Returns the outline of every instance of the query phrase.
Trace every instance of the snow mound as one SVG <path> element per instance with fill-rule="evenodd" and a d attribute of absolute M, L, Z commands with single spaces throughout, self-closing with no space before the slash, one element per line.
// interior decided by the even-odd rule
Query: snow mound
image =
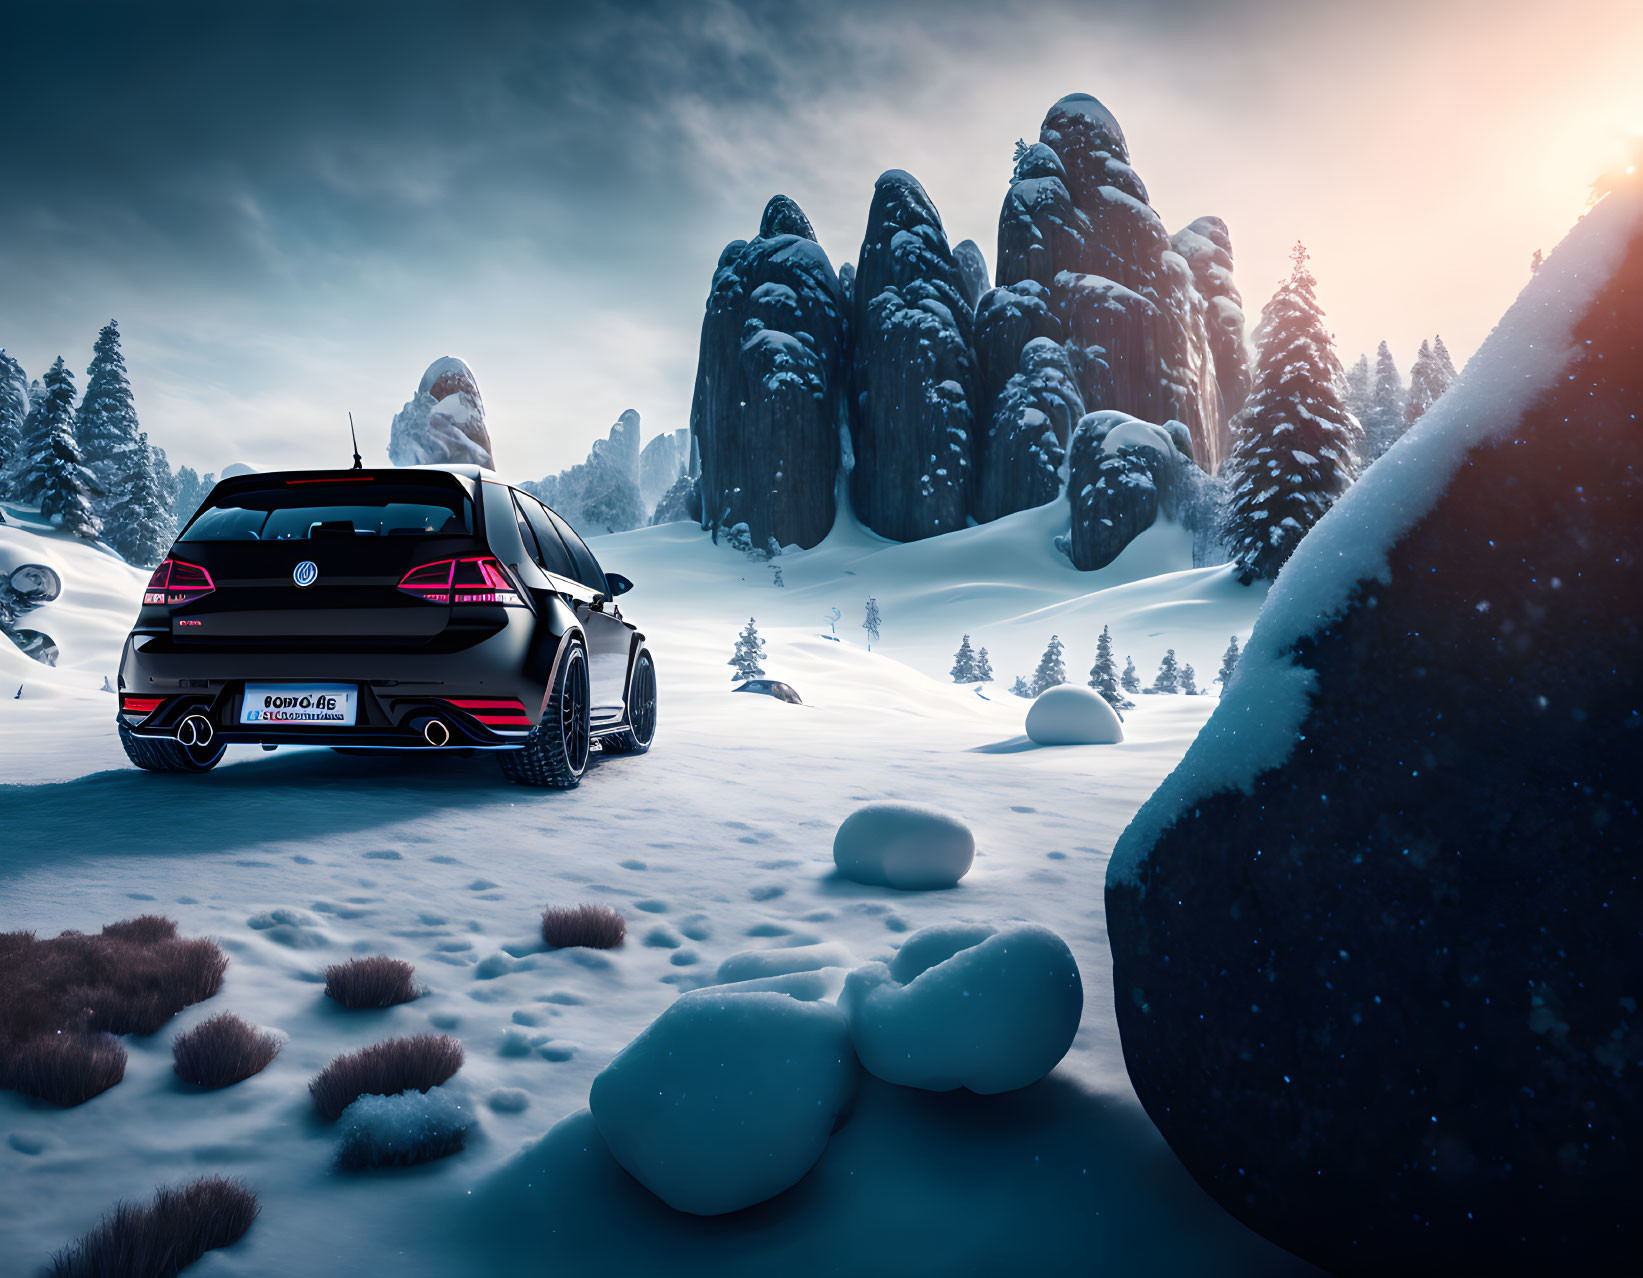
<path fill-rule="evenodd" d="M 1124 741 L 1121 721 L 1112 706 L 1095 689 L 1071 684 L 1061 684 L 1049 688 L 1035 699 L 1026 716 L 1026 731 L 1031 740 L 1040 745 L 1114 744 Z"/>
<path fill-rule="evenodd" d="M 588 1101 L 596 1124 L 617 1163 L 671 1207 L 702 1216 L 733 1212 L 775 1196 L 801 1179 L 819 1159 L 838 1120 L 855 1093 L 856 1063 L 844 1014 L 831 1002 L 799 1001 L 780 993 L 703 990 L 681 996 L 595 1078 Z"/>
<path fill-rule="evenodd" d="M 340 1116 L 341 1133 L 337 1149 L 337 1164 L 346 1169 L 417 1165 L 461 1151 L 472 1124 L 457 1101 L 436 1087 L 425 1093 L 410 1092 L 393 1095 L 364 1095 L 349 1105 Z"/>
<path fill-rule="evenodd" d="M 908 890 L 923 890 L 952 887 L 967 873 L 973 862 L 975 846 L 972 833 L 962 821 L 933 809 L 899 802 L 877 802 L 858 809 L 841 824 L 835 836 L 833 854 L 839 873 L 856 882 Z"/>
<path fill-rule="evenodd" d="M 813 972 L 834 967 L 855 967 L 857 959 L 844 947 L 836 943 L 820 943 L 741 952 L 726 958 L 717 968 L 716 981 L 722 984 Z"/>
<path fill-rule="evenodd" d="M 1083 1014 L 1083 989 L 1077 966 L 1067 944 L 1047 927 L 1022 923 L 999 930 L 980 924 L 932 926 L 911 935 L 889 965 L 874 962 L 851 973 L 840 998 L 859 1060 L 870 1073 L 888 1082 L 937 1092 L 963 1088 L 989 1095 L 1025 1087 L 1048 1074 L 1069 1050 Z"/>

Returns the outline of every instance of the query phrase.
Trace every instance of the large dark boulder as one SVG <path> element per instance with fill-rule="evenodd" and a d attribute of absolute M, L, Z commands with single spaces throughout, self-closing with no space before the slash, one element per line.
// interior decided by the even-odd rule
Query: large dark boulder
<path fill-rule="evenodd" d="M 845 333 L 838 278 L 796 203 L 777 195 L 765 209 L 758 238 L 728 244 L 716 269 L 703 323 L 690 427 L 700 463 L 699 487 L 702 525 L 715 531 L 746 523 L 753 544 L 816 545 L 833 526 L 841 428 L 846 419 Z"/>
<path fill-rule="evenodd" d="M 1186 427 L 1175 421 L 1159 426 L 1113 410 L 1089 413 L 1078 422 L 1068 453 L 1068 495 L 1071 508 L 1071 528 L 1066 550 L 1075 567 L 1088 571 L 1108 566 L 1134 538 L 1151 527 L 1159 516 L 1174 517 L 1191 482 L 1185 471 L 1192 465 Z"/>
<path fill-rule="evenodd" d="M 972 442 L 976 431 L 971 309 L 963 276 L 933 203 L 911 174 L 892 169 L 878 178 L 854 278 L 850 332 L 853 395 L 851 497 L 857 517 L 874 532 L 897 541 L 916 540 L 965 527 L 971 501 Z"/>
<path fill-rule="evenodd" d="M 1238 1218 L 1275 1242 L 1340 1274 L 1634 1274 L 1643 1248 L 1638 1200 L 1643 1152 L 1643 605 L 1643 195 L 1635 184 L 1601 202 L 1547 260 L 1451 391 L 1312 529 L 1278 577 L 1220 705 L 1182 762 L 1127 828 L 1111 858 L 1105 896 L 1117 1011 L 1130 1078 L 1149 1115 L 1193 1176 Z"/>

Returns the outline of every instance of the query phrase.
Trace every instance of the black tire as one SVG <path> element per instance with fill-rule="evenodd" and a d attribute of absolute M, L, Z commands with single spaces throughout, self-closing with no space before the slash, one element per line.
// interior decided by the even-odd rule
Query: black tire
<path fill-rule="evenodd" d="M 119 738 L 129 760 L 138 768 L 159 772 L 190 774 L 204 773 L 215 767 L 225 753 L 226 745 L 222 743 L 202 748 L 184 745 L 172 739 L 140 737 L 132 733 L 123 722 L 118 724 Z"/>
<path fill-rule="evenodd" d="M 642 649 L 636 661 L 630 685 L 627 709 L 628 726 L 620 732 L 601 738 L 601 749 L 614 754 L 634 755 L 648 751 L 654 739 L 657 722 L 657 683 L 654 663 L 648 649 Z"/>
<path fill-rule="evenodd" d="M 499 762 L 504 776 L 518 784 L 562 790 L 576 788 L 586 770 L 590 740 L 590 703 L 587 652 L 580 635 L 567 636 L 544 713 L 522 749 L 499 754 Z"/>

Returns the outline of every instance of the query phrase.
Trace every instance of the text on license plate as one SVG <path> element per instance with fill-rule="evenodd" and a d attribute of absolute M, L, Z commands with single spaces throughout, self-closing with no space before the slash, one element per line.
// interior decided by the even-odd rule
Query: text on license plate
<path fill-rule="evenodd" d="M 240 716 L 240 724 L 310 724 L 332 726 L 352 726 L 356 723 L 357 701 L 357 686 L 336 684 L 292 685 L 268 685 L 248 684 L 245 689 Z"/>

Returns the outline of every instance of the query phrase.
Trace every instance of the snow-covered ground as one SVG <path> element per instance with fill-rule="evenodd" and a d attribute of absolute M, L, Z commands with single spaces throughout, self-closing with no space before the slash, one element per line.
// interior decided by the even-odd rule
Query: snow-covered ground
<path fill-rule="evenodd" d="M 49 934 L 157 911 L 222 942 L 233 958 L 222 993 L 131 1048 L 125 1082 L 67 1112 L 0 1092 L 0 1251 L 26 1269 L 88 1227 L 114 1200 L 208 1171 L 242 1175 L 262 1194 L 263 1215 L 243 1243 L 200 1262 L 199 1274 L 577 1272 L 992 1272 L 1067 1267 L 1131 1274 L 1278 1273 L 1302 1269 L 1235 1224 L 1188 1180 L 1133 1101 L 1115 1029 L 1101 887 L 1112 842 L 1207 718 L 1214 697 L 1137 697 L 1122 745 L 1034 748 L 1021 736 L 1026 703 L 1003 691 L 1016 674 L 1031 674 L 1051 632 L 1067 643 L 1068 678 L 1083 681 L 1104 623 L 1147 681 L 1170 647 L 1209 685 L 1229 635 L 1246 636 L 1261 598 L 1221 569 L 1191 570 L 1188 534 L 1158 526 L 1101 573 L 1077 574 L 1048 544 L 1056 513 L 1043 509 L 925 543 L 897 547 L 848 526 L 813 551 L 784 554 L 779 590 L 770 569 L 680 524 L 598 539 L 595 552 L 638 584 L 623 601 L 656 652 L 663 701 L 657 745 L 645 758 L 598 760 L 576 792 L 543 794 L 506 784 L 489 758 L 346 758 L 324 750 L 238 751 L 199 779 L 142 774 L 127 766 L 112 730 L 111 674 L 145 576 L 99 550 L 14 522 L 0 529 L 0 568 L 47 561 L 64 576 L 64 595 L 26 623 L 57 638 L 63 664 L 48 671 L 0 643 L 0 927 Z M 593 1076 L 682 990 L 711 982 L 720 962 L 744 950 L 832 942 L 861 962 L 888 958 L 906 932 L 951 921 L 1046 923 L 1068 942 L 1082 972 L 1086 1005 L 1075 1047 L 1048 1080 L 1011 1096 L 926 1095 L 864 1079 L 855 1114 L 796 1189 L 746 1213 L 709 1221 L 670 1213 L 608 1160 L 583 1110 Z M 461 1037 L 468 1063 L 449 1085 L 476 1123 L 465 1153 L 421 1169 L 361 1174 L 333 1170 L 334 1131 L 313 1116 L 306 1083 L 336 1052 L 430 1028 Z M 910 894 L 840 880 L 830 855 L 834 829 L 857 805 L 882 798 L 928 804 L 964 818 L 977 836 L 976 865 L 956 890 Z M 288 1035 L 285 1049 L 265 1073 L 216 1094 L 188 1094 L 172 1082 L 169 1044 L 175 1033 L 224 1008 Z M 386 953 L 414 962 L 427 994 L 386 1012 L 344 1012 L 322 997 L 320 969 L 354 953 Z M 535 929 L 544 904 L 607 901 L 629 920 L 621 950 L 544 952 Z M 769 643 L 766 672 L 797 687 L 806 706 L 730 692 L 729 650 L 750 614 Z M 987 649 L 1000 682 L 983 698 L 946 675 L 961 633 Z M 866 597 L 878 598 L 884 634 L 868 653 L 860 625 Z"/>

